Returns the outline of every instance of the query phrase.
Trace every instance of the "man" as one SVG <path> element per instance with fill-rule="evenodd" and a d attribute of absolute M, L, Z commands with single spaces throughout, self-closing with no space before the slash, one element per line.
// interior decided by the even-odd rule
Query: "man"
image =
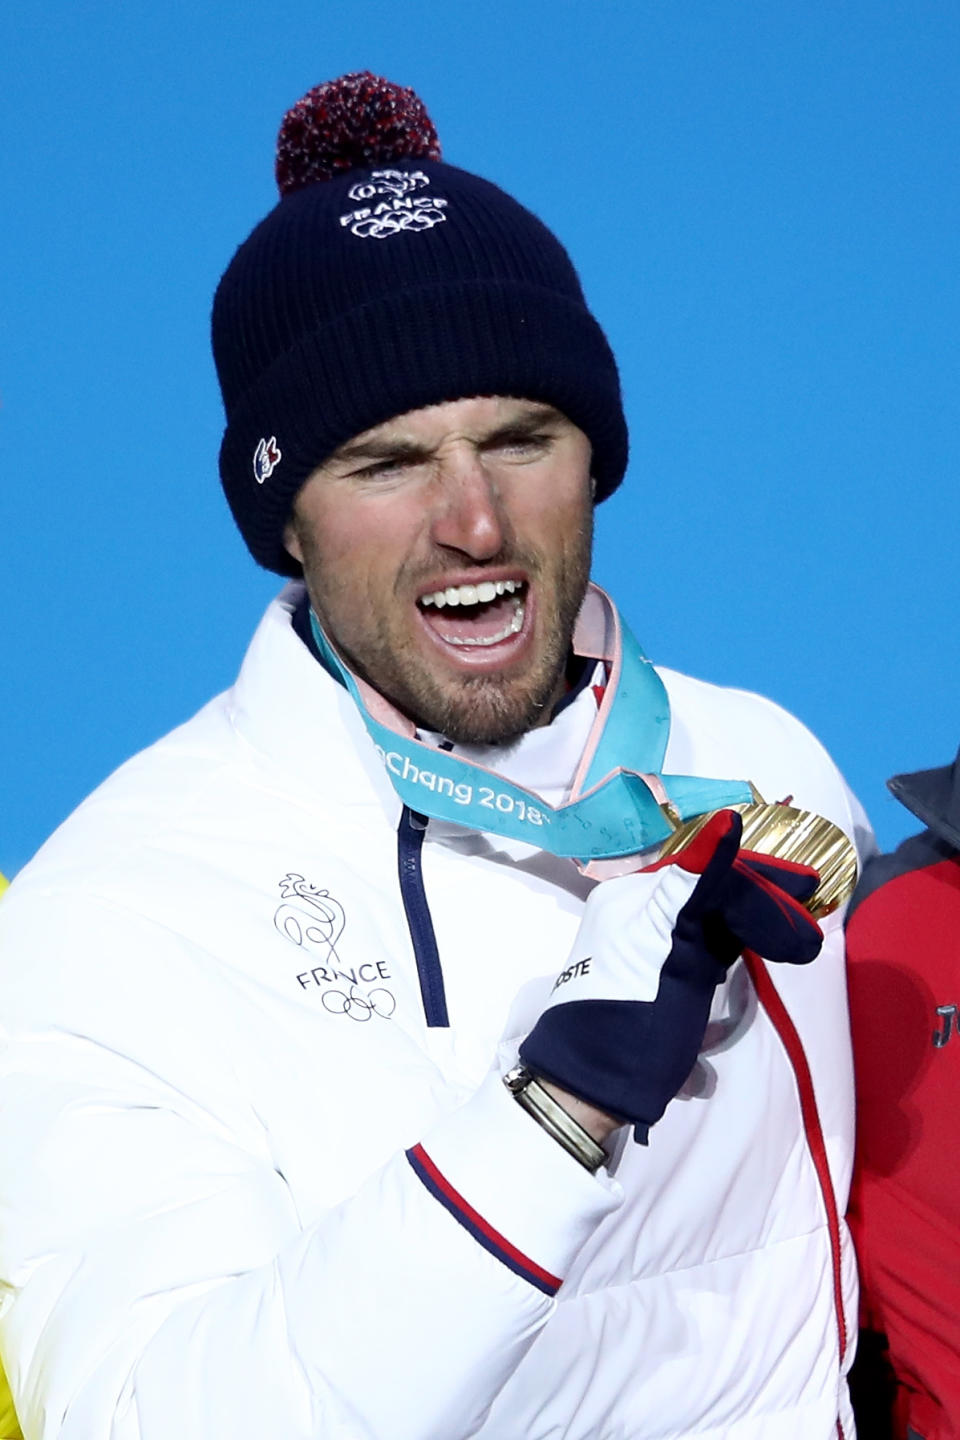
<path fill-rule="evenodd" d="M 960 1265 L 956 1248 L 960 1194 L 952 1149 L 957 1097 L 960 1092 L 960 991 L 957 956 L 960 933 L 960 755 L 952 764 L 892 778 L 889 789 L 928 828 L 867 866 L 851 908 L 848 933 L 852 1019 L 858 1094 L 858 1161 L 851 1215 L 861 1263 L 864 1332 L 857 1364 L 857 1410 L 863 1436 L 901 1440 L 955 1440 L 960 1434 Z"/>
<path fill-rule="evenodd" d="M 434 132 L 416 98 L 364 73 L 318 88 L 287 115 L 277 156 L 282 200 L 234 256 L 214 303 L 214 348 L 227 416 L 220 471 L 240 531 L 259 563 L 294 579 L 263 619 L 234 690 L 112 777 L 56 835 L 11 889 L 0 925 L 5 1043 L 0 1062 L 2 1345 L 27 1437 L 500 1437 L 724 1436 L 776 1440 L 852 1435 L 844 1376 L 856 1280 L 841 1215 L 850 1174 L 852 1103 L 839 912 L 817 930 L 804 906 L 817 875 L 740 851 L 736 802 L 789 795 L 853 833 L 859 810 L 820 746 L 767 701 L 652 669 L 602 593 L 588 588 L 592 508 L 621 482 L 627 450 L 616 368 L 565 251 L 541 223 L 495 186 L 440 162 Z M 656 860 L 675 823 L 712 811 L 695 840 Z"/>

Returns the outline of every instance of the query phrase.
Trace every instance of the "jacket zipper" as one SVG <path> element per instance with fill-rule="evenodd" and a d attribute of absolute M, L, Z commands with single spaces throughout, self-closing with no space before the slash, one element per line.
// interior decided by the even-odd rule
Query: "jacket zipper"
<path fill-rule="evenodd" d="M 422 1000 L 427 1027 L 449 1027 L 443 975 L 431 916 L 423 882 L 422 869 L 422 847 L 428 821 L 426 817 L 404 805 L 398 828 L 398 870 L 401 895 L 417 966 Z"/>

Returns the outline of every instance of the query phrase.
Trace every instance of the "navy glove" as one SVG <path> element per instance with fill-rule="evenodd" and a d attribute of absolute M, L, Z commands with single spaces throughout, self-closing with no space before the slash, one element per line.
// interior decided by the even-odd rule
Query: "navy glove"
<path fill-rule="evenodd" d="M 816 957 L 823 941 L 821 931 L 801 902 L 812 894 L 819 880 L 815 869 L 738 849 L 743 826 L 739 813 L 720 810 L 686 847 L 643 871 L 599 884 L 589 897 L 568 965 L 558 977 L 548 1005 L 519 1049 L 521 1064 L 615 1118 L 632 1124 L 640 1143 L 688 1078 L 702 1043 L 716 986 L 745 948 L 774 961 L 805 964 Z"/>

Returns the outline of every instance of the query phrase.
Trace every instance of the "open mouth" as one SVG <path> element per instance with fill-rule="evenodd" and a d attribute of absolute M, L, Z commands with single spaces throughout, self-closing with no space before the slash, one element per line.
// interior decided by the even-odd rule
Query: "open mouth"
<path fill-rule="evenodd" d="M 421 596 L 417 604 L 431 629 L 445 643 L 456 646 L 494 646 L 519 633 L 523 627 L 526 604 L 526 581 L 508 579 L 453 586 Z"/>

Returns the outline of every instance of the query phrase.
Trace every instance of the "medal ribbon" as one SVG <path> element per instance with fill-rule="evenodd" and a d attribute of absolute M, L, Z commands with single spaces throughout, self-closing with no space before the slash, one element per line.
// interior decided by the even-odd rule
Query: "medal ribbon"
<path fill-rule="evenodd" d="M 608 663 L 608 683 L 574 783 L 570 801 L 553 807 L 538 795 L 491 770 L 454 753 L 432 748 L 416 738 L 413 725 L 341 662 L 311 610 L 311 632 L 325 669 L 350 692 L 399 798 L 413 810 L 435 818 L 520 841 L 582 863 L 634 855 L 664 841 L 676 826 L 662 807 L 668 804 L 681 822 L 713 809 L 752 800 L 748 782 L 661 773 L 670 727 L 669 701 L 662 681 L 605 593 L 591 584 L 575 630 L 573 652 Z"/>

